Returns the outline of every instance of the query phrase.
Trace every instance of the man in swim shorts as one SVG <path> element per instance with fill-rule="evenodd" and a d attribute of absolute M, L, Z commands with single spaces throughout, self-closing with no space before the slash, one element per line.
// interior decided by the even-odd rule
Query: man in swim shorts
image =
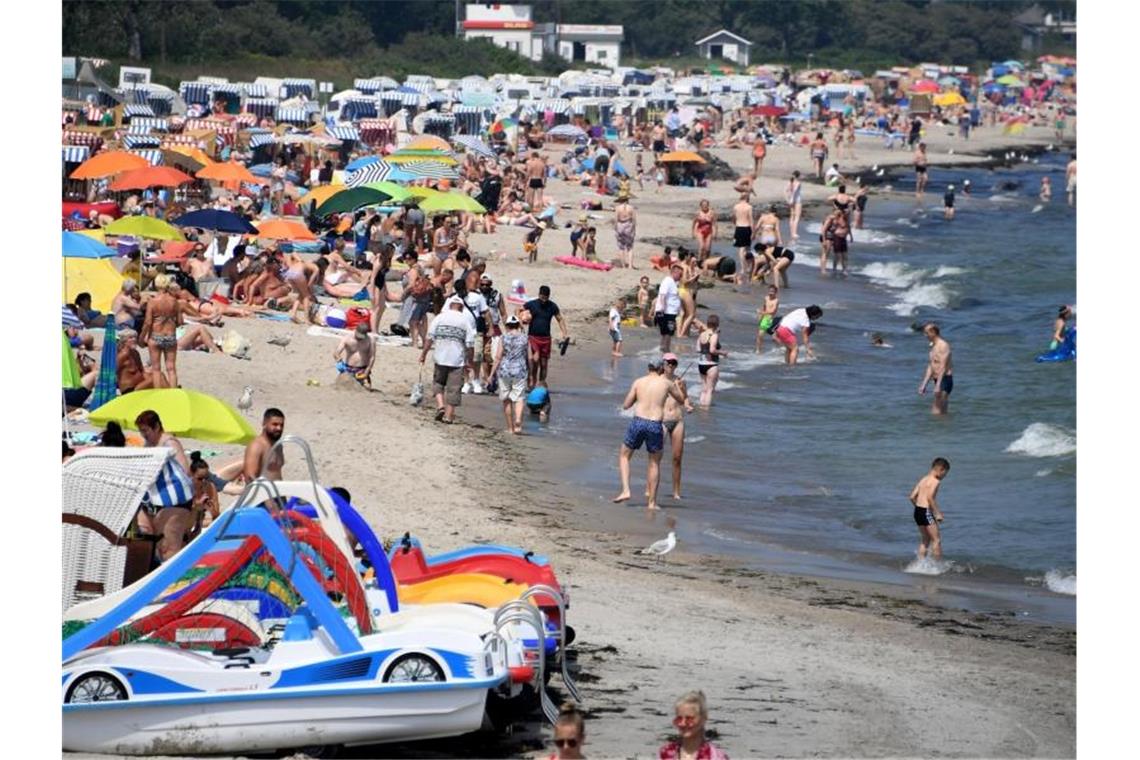
<path fill-rule="evenodd" d="M 948 404 L 949 396 L 953 389 L 953 375 L 950 344 L 940 334 L 940 327 L 934 323 L 928 323 L 922 330 L 930 342 L 929 361 L 918 391 L 920 395 L 925 395 L 927 387 L 934 380 L 934 398 L 931 410 L 931 414 L 940 415 L 948 413 Z"/>
<path fill-rule="evenodd" d="M 747 193 L 741 193 L 740 200 L 733 206 L 734 226 L 734 247 L 738 250 L 739 265 L 736 277 L 737 284 L 741 283 L 746 273 L 751 273 L 753 256 L 751 248 L 754 221 L 753 209 Z"/>
<path fill-rule="evenodd" d="M 343 337 L 334 352 L 334 357 L 338 374 L 351 374 L 358 383 L 367 389 L 371 389 L 371 373 L 375 358 L 375 346 L 369 334 L 368 324 L 361 323 L 356 325 L 353 334 Z"/>
<path fill-rule="evenodd" d="M 530 357 L 528 387 L 532 388 L 539 382 L 545 383 L 552 344 L 551 321 L 556 319 L 564 341 L 570 337 L 565 321 L 556 303 L 550 299 L 551 290 L 546 284 L 539 287 L 539 297 L 526 302 L 520 310 L 528 313 L 528 338 Z"/>
<path fill-rule="evenodd" d="M 913 506 L 913 517 L 920 535 L 920 543 L 917 550 L 918 559 L 926 558 L 928 553 L 936 560 L 941 560 L 942 556 L 939 524 L 945 519 L 936 501 L 936 495 L 940 485 L 950 468 L 949 460 L 939 457 L 933 460 L 930 471 L 916 483 L 909 496 L 909 500 Z"/>
<path fill-rule="evenodd" d="M 665 399 L 670 398 L 683 405 L 685 400 L 674 382 L 661 374 L 663 363 L 661 359 L 651 359 L 647 374 L 634 381 L 623 403 L 623 409 L 634 408 L 634 415 L 629 424 L 619 452 L 618 461 L 622 490 L 613 500 L 616 504 L 630 499 L 630 465 L 633 453 L 645 443 L 648 456 L 647 489 L 648 497 L 647 510 L 658 510 L 656 498 L 659 482 L 659 469 L 663 446 L 664 430 L 662 422 L 664 415 Z"/>

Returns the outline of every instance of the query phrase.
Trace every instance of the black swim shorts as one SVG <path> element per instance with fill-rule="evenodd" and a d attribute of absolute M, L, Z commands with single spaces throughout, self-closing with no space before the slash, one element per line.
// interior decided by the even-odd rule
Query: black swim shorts
<path fill-rule="evenodd" d="M 935 525 L 936 521 L 932 510 L 928 508 L 915 507 L 914 510 L 913 515 L 915 522 L 918 526 L 928 526 Z"/>
<path fill-rule="evenodd" d="M 747 226 L 736 226 L 734 229 L 734 247 L 739 248 L 751 248 L 752 238 L 752 228 Z"/>
<path fill-rule="evenodd" d="M 673 336 L 676 332 L 676 319 L 677 315 L 668 314 L 662 312 L 655 315 L 655 322 L 662 336 Z"/>
<path fill-rule="evenodd" d="M 950 395 L 953 389 L 953 375 L 944 375 L 936 388 L 937 391 Z"/>

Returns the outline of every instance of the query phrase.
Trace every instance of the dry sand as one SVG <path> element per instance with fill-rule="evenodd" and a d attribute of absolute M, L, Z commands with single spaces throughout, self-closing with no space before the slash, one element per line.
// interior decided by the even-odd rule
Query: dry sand
<path fill-rule="evenodd" d="M 872 586 L 743 571 L 725 559 L 687 555 L 683 545 L 662 563 L 634 555 L 645 539 L 611 532 L 582 516 L 589 512 L 572 484 L 556 480 L 552 464 L 572 455 L 554 439 L 503 435 L 498 399 L 466 396 L 454 427 L 433 423 L 431 409 L 406 404 L 420 351 L 405 347 L 379 347 L 372 394 L 334 376 L 332 338 L 306 336 L 302 327 L 259 320 L 230 320 L 229 325 L 253 341 L 252 361 L 195 353 L 178 357 L 183 384 L 234 402 L 246 384 L 255 387 L 254 413 L 279 405 L 287 415 L 286 430 L 310 441 L 323 484 L 345 486 L 381 535 L 389 539 L 411 530 L 434 552 L 483 541 L 521 545 L 548 556 L 573 597 L 569 620 L 577 630 L 579 677 L 588 718 L 586 752 L 592 756 L 625 757 L 652 754 L 669 733 L 673 699 L 688 689 L 702 688 L 710 699 L 710 727 L 733 757 L 882 757 L 886 756 L 1065 757 L 1075 756 L 1075 631 L 941 609 Z M 473 236 L 474 253 L 507 252 L 488 269 L 501 291 L 520 276 L 531 293 L 549 283 L 579 345 L 567 357 L 551 360 L 554 387 L 586 357 L 608 350 L 603 311 L 613 297 L 632 288 L 658 248 L 639 242 L 634 251 L 641 270 L 600 273 L 553 264 L 549 259 L 567 249 L 568 229 L 544 235 L 539 265 L 520 264 L 523 229 L 502 228 L 495 236 Z M 639 238 L 688 237 L 698 199 L 708 198 L 723 216 L 734 201 L 730 181 L 706 189 L 635 190 Z M 400 748 L 353 749 L 353 757 L 431 754 L 505 756 L 538 750 L 548 731 L 534 724 L 501 741 L 454 740 Z M 982 128 L 967 143 L 934 130 L 926 137 L 932 165 L 985 160 L 982 151 L 1051 143 L 1052 133 L 1042 128 L 1004 139 L 994 128 Z M 775 145 L 769 152 L 757 190 L 760 201 L 780 201 L 791 169 L 811 172 L 806 149 Z M 861 138 L 856 146 L 861 166 L 910 165 L 910 153 Z M 575 219 L 583 188 L 554 181 L 549 194 L 575 208 L 558 214 L 562 223 Z M 600 257 L 617 257 L 608 210 L 596 213 Z M 750 150 L 712 150 L 739 171 L 751 167 Z M 817 184 L 804 183 L 805 205 L 831 193 Z M 297 451 L 290 450 L 286 474 L 303 478 Z M 223 463 L 239 450 L 207 444 Z M 265 341 L 280 333 L 293 336 L 284 350 Z M 804 224 L 822 216 L 806 208 Z"/>

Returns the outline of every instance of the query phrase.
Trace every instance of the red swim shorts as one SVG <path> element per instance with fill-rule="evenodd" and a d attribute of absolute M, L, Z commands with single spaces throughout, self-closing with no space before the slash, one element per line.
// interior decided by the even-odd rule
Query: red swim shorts
<path fill-rule="evenodd" d="M 537 336 L 528 336 L 529 349 L 542 359 L 549 359 L 551 354 L 552 340 L 550 336 L 541 337 Z"/>

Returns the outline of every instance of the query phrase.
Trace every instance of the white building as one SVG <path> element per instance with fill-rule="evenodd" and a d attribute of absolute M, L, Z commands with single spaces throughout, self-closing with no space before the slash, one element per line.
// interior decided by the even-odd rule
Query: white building
<path fill-rule="evenodd" d="M 495 3 L 466 4 L 466 16 L 462 24 L 464 39 L 489 39 L 493 44 L 512 50 L 521 55 L 536 61 L 542 58 L 544 51 L 559 55 L 567 60 L 596 63 L 608 67 L 620 65 L 620 49 L 623 36 L 622 25 L 534 24 L 530 6 Z"/>
<path fill-rule="evenodd" d="M 749 51 L 753 43 L 724 29 L 722 29 L 696 42 L 700 57 L 710 60 L 722 59 L 732 62 L 741 67 L 747 67 L 749 63 Z"/>

